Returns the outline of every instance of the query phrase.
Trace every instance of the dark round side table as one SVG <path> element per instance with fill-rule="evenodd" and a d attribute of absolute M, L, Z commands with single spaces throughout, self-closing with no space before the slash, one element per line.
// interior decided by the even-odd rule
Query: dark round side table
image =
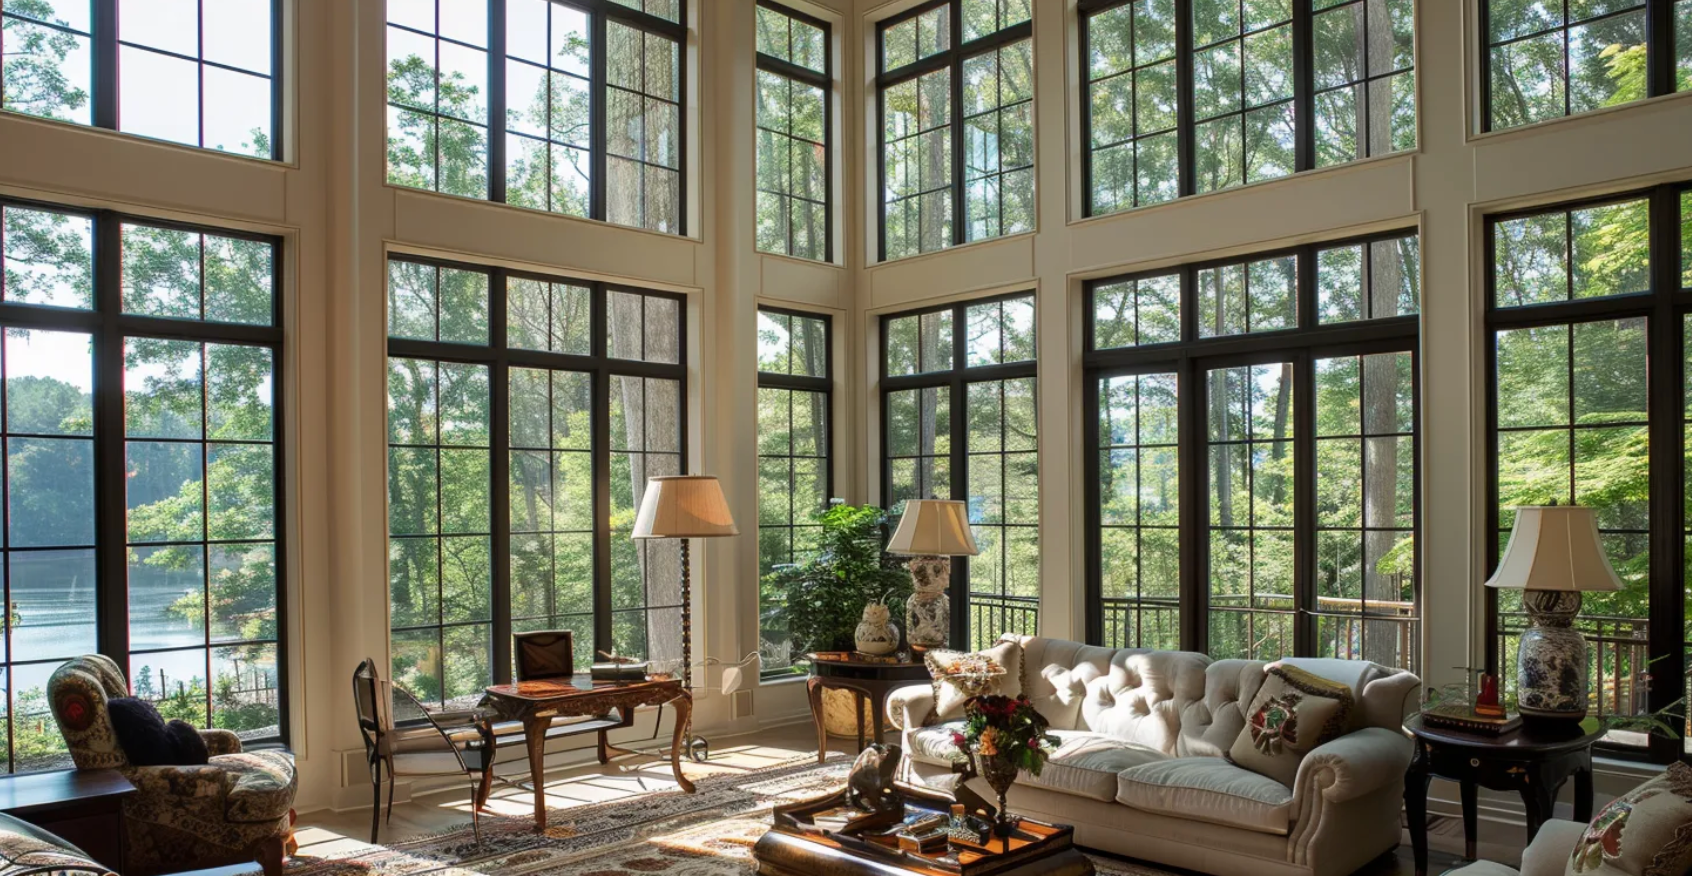
<path fill-rule="evenodd" d="M 865 729 L 862 712 L 864 700 L 868 699 L 872 706 L 873 740 L 879 742 L 884 731 L 884 717 L 887 697 L 894 689 L 930 681 L 930 675 L 924 662 L 902 651 L 885 659 L 867 658 L 852 652 L 818 652 L 806 655 L 811 665 L 811 675 L 807 682 L 809 703 L 818 735 L 818 763 L 825 761 L 827 748 L 827 734 L 824 723 L 822 696 L 825 689 L 842 689 L 854 692 L 857 716 L 857 737 L 859 752 L 865 748 Z"/>
<path fill-rule="evenodd" d="M 1476 786 L 1501 791 L 1517 791 L 1526 808 L 1527 841 L 1531 842 L 1544 821 L 1550 817 L 1559 789 L 1572 776 L 1575 782 L 1574 816 L 1577 821 L 1590 821 L 1593 805 L 1592 745 L 1603 736 L 1603 730 L 1587 733 L 1572 721 L 1561 727 L 1543 722 L 1526 724 L 1517 730 L 1495 736 L 1426 725 L 1419 714 L 1406 720 L 1403 728 L 1414 737 L 1415 753 L 1406 775 L 1404 795 L 1417 875 L 1427 872 L 1427 790 L 1434 775 L 1460 783 L 1465 837 L 1465 857 L 1474 860 L 1477 827 Z"/>

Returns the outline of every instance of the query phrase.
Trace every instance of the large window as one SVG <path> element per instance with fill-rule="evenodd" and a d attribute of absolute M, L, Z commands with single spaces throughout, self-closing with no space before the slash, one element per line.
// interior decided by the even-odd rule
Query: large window
<path fill-rule="evenodd" d="M 1221 657 L 1272 659 L 1296 654 L 1368 659 L 1391 666 L 1418 665 L 1416 345 L 1420 266 L 1416 236 L 1399 233 L 1091 282 L 1086 316 L 1087 572 L 1089 640 L 1115 647 L 1188 648 Z"/>
<path fill-rule="evenodd" d="M 1578 626 L 1589 640 L 1590 710 L 1597 715 L 1632 715 L 1660 709 L 1681 696 L 1687 650 L 1685 562 L 1692 510 L 1677 493 L 1686 476 L 1688 396 L 1684 387 L 1692 295 L 1675 255 L 1683 247 L 1683 209 L 1692 199 L 1671 187 L 1626 196 L 1487 218 L 1490 415 L 1489 485 L 1496 513 L 1488 516 L 1494 563 L 1508 538 L 1517 505 L 1571 503 L 1595 507 L 1600 534 L 1624 587 L 1618 592 L 1587 594 Z M 1501 668 L 1508 686 L 1525 620 L 1518 592 L 1497 590 L 1488 596 L 1488 663 Z M 1674 754 L 1681 742 L 1612 732 L 1614 745 L 1648 745 L 1659 758 Z"/>
<path fill-rule="evenodd" d="M 270 239 L 8 201 L 0 204 L 0 434 L 5 456 L 3 556 L 6 623 L 0 626 L 0 740 L 10 772 L 66 767 L 71 764 L 46 698 L 46 679 L 67 657 L 104 653 L 127 668 L 132 694 L 154 701 L 165 716 L 234 731 L 251 742 L 286 738 L 280 603 L 282 582 L 280 417 L 281 343 L 277 242 Z"/>
<path fill-rule="evenodd" d="M 758 335 L 759 574 L 760 582 L 777 566 L 795 563 L 815 556 L 820 525 L 816 515 L 825 510 L 832 492 L 832 411 L 831 324 L 827 317 L 769 307 L 759 307 Z M 791 674 L 794 657 L 786 624 L 785 593 L 767 585 L 760 589 L 760 653 L 767 674 Z"/>
<path fill-rule="evenodd" d="M 684 438 L 683 302 L 675 296 L 460 264 L 397 257 L 389 262 L 388 323 L 389 562 L 393 677 L 422 699 L 439 703 L 475 699 L 487 683 L 511 676 L 510 633 L 559 627 L 575 631 L 578 666 L 591 662 L 599 650 L 672 662 L 681 659 L 680 556 L 674 541 L 634 542 L 629 536 L 648 476 L 681 474 Z"/>
<path fill-rule="evenodd" d="M 940 250 L 956 244 L 1031 231 L 1035 221 L 1033 149 L 1033 60 L 1031 0 L 937 0 L 878 23 L 878 126 L 880 130 L 880 258 L 891 259 Z"/>
<path fill-rule="evenodd" d="M 1525 125 L 1692 88 L 1692 0 L 1634 0 L 1525 2 L 1521 0 L 1482 0 L 1482 107 L 1483 130 L 1496 130 Z"/>
<path fill-rule="evenodd" d="M 953 642 L 983 648 L 1004 632 L 1037 633 L 1039 601 L 1039 509 L 1034 296 L 1025 293 L 883 318 L 882 415 L 883 427 L 882 497 L 896 517 L 910 498 L 965 499 L 980 555 L 953 562 Z"/>
<path fill-rule="evenodd" d="M 278 0 L 8 0 L 0 10 L 0 108 L 29 115 L 106 128 L 198 147 L 270 159 L 281 157 L 278 134 L 281 126 L 280 78 L 277 74 L 282 30 Z"/>
<path fill-rule="evenodd" d="M 822 261 L 832 259 L 831 167 L 830 132 L 833 100 L 830 27 L 824 22 L 764 0 L 756 8 L 757 79 L 756 84 L 757 122 L 757 248 L 762 251 Z"/>
<path fill-rule="evenodd" d="M 682 169 L 685 143 L 682 0 L 652 0 L 646 3 L 600 0 L 496 0 L 487 4 L 444 0 L 391 0 L 387 4 L 388 182 L 676 234 L 684 233 L 685 197 Z"/>
<path fill-rule="evenodd" d="M 1087 215 L 1101 215 L 1410 148 L 1415 146 L 1414 3 L 1408 0 L 1085 0 L 1081 3 L 1085 93 L 1081 109 L 1089 141 L 1084 167 Z"/>

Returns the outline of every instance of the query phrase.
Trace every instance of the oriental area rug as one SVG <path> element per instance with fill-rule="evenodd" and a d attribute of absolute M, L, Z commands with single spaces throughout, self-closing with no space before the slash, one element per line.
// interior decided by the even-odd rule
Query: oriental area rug
<path fill-rule="evenodd" d="M 722 774 L 701 778 L 696 794 L 669 791 L 599 804 L 549 810 L 547 833 L 535 834 L 531 819 L 483 816 L 479 845 L 468 822 L 453 829 L 384 846 L 370 846 L 332 858 L 296 857 L 290 861 L 286 876 L 655 876 L 746 876 L 754 871 L 751 848 L 769 826 L 775 805 L 821 796 L 843 785 L 850 761 L 842 757 L 822 765 L 809 760 L 738 775 Z M 1167 871 L 1114 858 L 1094 857 L 1100 876 L 1171 876 Z"/>

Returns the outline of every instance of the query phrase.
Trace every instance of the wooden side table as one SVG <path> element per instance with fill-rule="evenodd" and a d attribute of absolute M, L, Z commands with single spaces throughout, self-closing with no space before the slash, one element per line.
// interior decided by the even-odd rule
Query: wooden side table
<path fill-rule="evenodd" d="M 857 715 L 858 747 L 861 752 L 866 745 L 862 706 L 866 697 L 872 705 L 873 740 L 880 742 L 884 729 L 886 699 L 894 689 L 931 680 L 925 663 L 902 652 L 890 660 L 878 661 L 862 658 L 851 652 L 818 652 L 806 655 L 811 664 L 811 676 L 807 682 L 808 698 L 818 736 L 818 763 L 826 760 L 827 734 L 824 724 L 822 697 L 824 689 L 843 689 L 853 692 Z"/>
<path fill-rule="evenodd" d="M 77 846 L 101 865 L 120 873 L 125 871 L 123 799 L 136 791 L 131 782 L 115 769 L 67 770 L 0 777 L 0 811 L 48 831 Z"/>
<path fill-rule="evenodd" d="M 1550 817 L 1559 789 L 1572 776 L 1575 781 L 1574 819 L 1590 821 L 1593 805 L 1592 745 L 1604 735 L 1602 729 L 1588 734 L 1572 723 L 1564 730 L 1538 722 L 1496 737 L 1425 725 L 1419 714 L 1407 720 L 1403 728 L 1415 738 L 1415 752 L 1405 780 L 1405 799 L 1417 876 L 1427 873 L 1427 789 L 1434 775 L 1460 783 L 1465 835 L 1465 857 L 1474 860 L 1477 827 L 1476 786 L 1520 793 L 1526 809 L 1527 839 L 1530 843 L 1543 823 Z"/>

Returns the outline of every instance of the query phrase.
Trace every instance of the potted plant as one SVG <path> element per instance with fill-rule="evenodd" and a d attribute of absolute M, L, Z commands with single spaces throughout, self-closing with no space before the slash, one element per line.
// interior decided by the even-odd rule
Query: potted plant
<path fill-rule="evenodd" d="M 874 602 L 898 606 L 909 596 L 911 584 L 904 558 L 891 556 L 883 551 L 887 514 L 875 506 L 838 503 L 816 517 L 820 526 L 814 553 L 801 562 L 773 569 L 761 582 L 764 591 L 782 596 L 765 618 L 766 625 L 787 629 L 795 656 L 818 651 L 851 651 L 865 605 Z M 825 728 L 839 736 L 857 733 L 850 691 L 825 691 Z"/>

